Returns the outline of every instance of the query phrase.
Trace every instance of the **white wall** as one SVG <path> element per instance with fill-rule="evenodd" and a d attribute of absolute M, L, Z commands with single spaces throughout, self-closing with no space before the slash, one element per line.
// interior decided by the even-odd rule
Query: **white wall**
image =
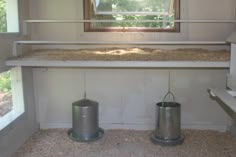
<path fill-rule="evenodd" d="M 19 14 L 19 21 L 20 32 L 16 33 L 0 33 L 0 72 L 4 71 L 5 70 L 9 68 L 5 66 L 5 60 L 10 57 L 12 56 L 12 54 L 13 42 L 16 40 L 24 40 L 29 38 L 28 36 L 24 36 L 21 32 L 22 32 L 22 20 L 30 18 L 29 17 L 29 11 L 28 6 L 29 8 L 28 1 L 29 0 L 21 0 L 18 4 L 19 10 L 18 8 Z M 26 48 L 25 46 L 24 48 Z"/>
<path fill-rule="evenodd" d="M 87 78 L 88 96 L 92 99 L 97 100 L 100 104 L 100 121 L 105 128 L 124 128 L 149 129 L 154 127 L 155 107 L 155 103 L 161 101 L 167 89 L 167 69 L 89 69 Z M 227 69 L 171 69 L 173 77 L 171 83 L 177 99 L 182 105 L 182 120 L 184 127 L 189 128 L 209 129 L 224 130 L 228 124 L 227 116 L 216 102 L 210 99 L 206 91 L 208 87 L 214 87 L 225 88 Z M 181 24 L 181 33 L 84 33 L 82 24 L 31 24 L 32 39 L 37 40 L 55 40 L 108 41 L 179 41 L 203 40 L 216 41 L 224 41 L 226 38 L 235 28 L 235 24 Z M 34 85 L 36 100 L 38 108 L 38 117 L 42 128 L 61 127 L 71 127 L 71 103 L 81 98 L 83 94 L 83 69 L 60 69 L 34 69 Z M 236 4 L 235 0 L 181 0 L 181 19 L 235 19 L 235 8 Z M 82 0 L 45 0 L 35 1 L 31 0 L 31 19 L 82 19 L 83 15 L 83 9 Z M 33 48 L 72 48 L 72 46 L 36 46 Z M 226 47 L 220 46 L 216 47 L 210 46 L 199 46 L 202 48 L 216 48 L 221 49 Z M 174 48 L 170 46 L 163 48 Z"/>
<path fill-rule="evenodd" d="M 20 116 L 13 122 L 11 123 L 6 127 L 0 131 L 0 157 L 10 157 L 39 127 L 38 122 L 37 124 L 35 109 L 34 101 L 33 84 L 33 80 L 32 69 L 28 68 L 23 68 L 22 71 L 23 79 L 22 77 L 23 82 L 24 96 L 25 108 L 25 112 Z M 10 67 L 5 67 L 5 59 L 11 56 L 12 56 L 12 49 L 13 41 L 18 40 L 25 39 L 29 38 L 27 36 L 23 36 L 20 31 L 20 33 L 10 33 L 0 34 L 0 72 L 5 70 L 9 68 Z M 29 15 L 28 2 L 28 0 L 19 0 L 19 10 L 20 14 L 19 18 L 21 23 L 23 19 L 28 19 Z M 18 81 L 22 79 L 20 77 L 19 80 L 17 79 Z M 21 26 L 20 24 L 20 28 L 22 28 Z"/>
<path fill-rule="evenodd" d="M 69 24 L 32 24 L 32 38 L 36 40 L 65 40 L 106 41 L 153 41 L 166 40 L 177 41 L 181 40 L 185 41 L 192 40 L 214 40 L 212 41 L 222 40 L 224 41 L 229 34 L 234 30 L 235 26 L 234 24 L 195 24 L 191 24 L 181 23 L 181 33 L 159 33 L 161 32 L 153 33 L 154 32 L 148 33 L 134 33 L 136 32 L 128 33 L 103 33 L 105 32 L 97 33 L 91 33 L 83 32 L 83 24 Z M 226 1 L 218 0 L 181 0 L 181 19 L 235 19 L 235 8 L 236 4 L 235 0 L 224 0 Z M 41 0 L 39 1 L 31 1 L 31 11 L 32 19 L 83 19 L 83 9 L 82 0 Z"/>
<path fill-rule="evenodd" d="M 83 98 L 84 86 L 84 73 L 86 70 L 86 78 L 87 96 L 91 99 L 98 101 L 100 105 L 100 115 L 99 115 L 101 126 L 108 128 L 150 129 L 154 129 L 155 117 L 155 103 L 161 102 L 167 90 L 168 80 L 168 69 L 77 69 L 51 69 L 34 69 L 34 76 L 35 81 L 34 88 L 37 96 L 38 110 L 38 117 L 42 128 L 71 127 L 71 122 L 72 102 L 76 101 Z M 216 102 L 210 99 L 206 89 L 210 87 L 225 88 L 226 76 L 227 70 L 216 70 L 208 69 L 204 70 L 182 69 L 171 70 L 171 88 L 175 95 L 178 102 L 182 104 L 182 121 L 183 127 L 187 128 L 210 129 L 225 130 L 228 122 L 227 116 Z"/>

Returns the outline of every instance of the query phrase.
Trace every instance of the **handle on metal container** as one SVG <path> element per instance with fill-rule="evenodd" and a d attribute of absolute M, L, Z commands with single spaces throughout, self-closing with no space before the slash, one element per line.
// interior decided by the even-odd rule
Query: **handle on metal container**
<path fill-rule="evenodd" d="M 173 99 L 173 102 L 175 102 L 175 98 L 174 94 L 170 91 L 168 91 L 166 95 L 165 95 L 163 100 L 162 103 L 163 105 L 166 100 L 166 97 L 169 95 L 171 95 Z"/>

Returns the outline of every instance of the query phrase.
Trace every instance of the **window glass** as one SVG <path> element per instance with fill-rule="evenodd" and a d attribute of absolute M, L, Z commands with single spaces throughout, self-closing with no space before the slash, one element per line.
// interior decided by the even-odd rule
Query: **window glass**
<path fill-rule="evenodd" d="M 0 0 L 0 32 L 7 32 L 7 27 L 6 12 L 6 1 L 4 0 Z"/>
<path fill-rule="evenodd" d="M 0 33 L 15 32 L 19 32 L 19 27 L 18 10 L 18 1 L 16 0 L 0 0 Z"/>
<path fill-rule="evenodd" d="M 138 14 L 160 15 L 167 15 L 171 14 L 171 11 L 173 7 L 173 0 L 111 0 L 94 0 L 93 2 L 94 10 L 95 14 Z"/>
<path fill-rule="evenodd" d="M 22 75 L 22 71 L 21 67 L 16 67 L 8 71 L 0 73 L 0 130 L 4 129 L 7 126 L 11 123 L 18 117 L 23 114 L 25 110 L 24 105 L 23 88 Z"/>
<path fill-rule="evenodd" d="M 12 110 L 12 98 L 11 81 L 11 72 L 9 71 L 1 73 L 0 74 L 0 118 L 2 117 Z"/>
<path fill-rule="evenodd" d="M 96 30 L 94 31 L 110 30 L 108 31 L 115 30 L 119 30 L 124 31 L 128 30 L 149 31 L 178 31 L 179 25 L 172 20 L 179 19 L 179 0 L 108 0 L 87 0 L 89 1 L 84 1 L 85 5 L 85 19 L 98 20 L 114 20 L 118 21 L 127 20 L 134 20 L 134 22 L 113 22 L 107 23 L 103 22 L 95 23 L 85 23 L 85 31 L 91 31 Z M 137 22 L 137 20 L 161 20 L 158 22 Z"/>

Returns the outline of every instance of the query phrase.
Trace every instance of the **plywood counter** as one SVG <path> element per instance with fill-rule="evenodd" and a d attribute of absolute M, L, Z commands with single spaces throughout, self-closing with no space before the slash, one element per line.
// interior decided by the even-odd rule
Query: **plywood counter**
<path fill-rule="evenodd" d="M 17 57 L 10 58 L 5 62 L 9 66 L 20 66 L 43 67 L 86 67 L 109 68 L 107 67 L 116 68 L 162 68 L 166 67 L 179 68 L 183 67 L 196 68 L 229 68 L 230 53 L 225 50 L 219 50 L 193 49 L 184 49 L 166 50 L 160 49 L 138 48 L 104 48 L 102 49 L 91 49 L 69 50 L 56 49 L 40 50 L 36 50 Z"/>

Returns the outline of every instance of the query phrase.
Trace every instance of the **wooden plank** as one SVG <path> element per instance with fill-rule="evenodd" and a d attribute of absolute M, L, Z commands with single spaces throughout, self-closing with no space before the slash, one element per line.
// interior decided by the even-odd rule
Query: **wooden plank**
<path fill-rule="evenodd" d="M 72 61 L 66 60 L 68 61 L 50 60 L 30 60 L 17 59 L 13 60 L 7 60 L 6 63 L 7 66 L 19 66 L 40 67 L 81 67 L 102 68 L 229 68 L 229 62 L 225 61 L 226 62 L 200 61 Z"/>
<path fill-rule="evenodd" d="M 231 60 L 230 65 L 231 63 L 230 68 L 230 73 L 232 76 L 236 76 L 236 44 L 234 43 L 232 43 L 231 46 Z M 236 78 L 232 78 L 235 80 L 236 80 Z"/>
<path fill-rule="evenodd" d="M 151 42 L 153 41 L 147 42 L 148 41 L 138 42 L 133 42 L 113 41 L 109 42 L 105 41 L 104 42 L 98 41 L 16 41 L 15 44 L 19 44 L 40 45 L 80 45 L 78 44 L 85 45 L 226 45 L 228 44 L 224 41 L 157 41 Z"/>
<path fill-rule="evenodd" d="M 227 87 L 231 89 L 236 91 L 236 75 L 228 74 L 227 77 Z M 231 67 L 230 66 L 230 68 L 231 68 Z"/>
<path fill-rule="evenodd" d="M 30 23 L 102 23 L 115 23 L 132 22 L 146 23 L 149 22 L 170 22 L 170 20 L 26 20 L 23 22 Z M 184 20 L 172 20 L 173 22 L 178 23 L 236 23 L 236 20 L 234 19 L 224 20 L 226 19 L 212 20 L 207 20 L 201 19 L 197 20 L 189 19 L 191 20 L 186 20 L 182 19 Z"/>
<path fill-rule="evenodd" d="M 229 92 L 228 92 L 224 89 L 215 89 L 211 88 L 210 90 L 209 88 L 209 91 L 212 96 L 217 98 L 230 108 L 232 111 L 236 112 L 236 98 L 229 94 Z"/>

